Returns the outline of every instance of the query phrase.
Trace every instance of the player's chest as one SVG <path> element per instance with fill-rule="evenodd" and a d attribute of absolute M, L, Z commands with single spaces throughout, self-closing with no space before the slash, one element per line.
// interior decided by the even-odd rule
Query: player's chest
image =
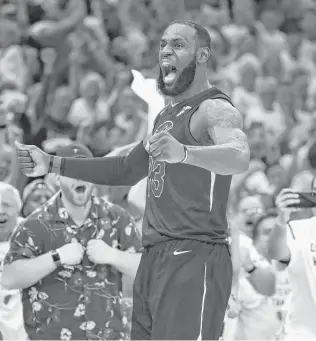
<path fill-rule="evenodd" d="M 152 133 L 157 134 L 166 131 L 176 139 L 180 142 L 186 144 L 190 144 L 187 137 L 193 144 L 200 143 L 205 139 L 207 135 L 207 131 L 205 127 L 201 121 L 200 116 L 198 111 L 186 110 L 188 111 L 181 111 L 177 114 L 165 114 L 160 116 L 157 120 L 154 128 Z"/>

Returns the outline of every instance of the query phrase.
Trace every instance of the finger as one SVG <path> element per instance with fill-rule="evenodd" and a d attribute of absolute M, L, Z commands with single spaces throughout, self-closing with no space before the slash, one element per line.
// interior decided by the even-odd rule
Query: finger
<path fill-rule="evenodd" d="M 22 171 L 21 172 L 25 175 L 30 175 L 34 172 L 34 168 L 24 168 L 20 170 Z"/>
<path fill-rule="evenodd" d="M 289 188 L 284 188 L 286 189 L 282 189 L 280 192 L 279 196 L 282 196 L 283 194 L 292 193 L 296 193 L 293 189 Z"/>
<path fill-rule="evenodd" d="M 30 155 L 31 155 L 29 151 L 23 150 L 18 149 L 17 152 L 19 158 L 22 157 L 30 157 Z"/>
<path fill-rule="evenodd" d="M 151 144 L 157 141 L 159 141 L 162 137 L 166 135 L 166 132 L 162 132 L 151 136 L 149 139 L 149 143 Z"/>
<path fill-rule="evenodd" d="M 157 157 L 154 158 L 158 161 L 166 161 L 168 158 L 168 153 L 167 155 L 166 151 L 162 151 Z"/>
<path fill-rule="evenodd" d="M 28 172 L 30 171 L 34 172 L 35 164 L 33 163 L 26 163 L 22 165 L 20 165 L 20 168 L 21 172 L 26 172 L 24 171 Z"/>
<path fill-rule="evenodd" d="M 29 156 L 20 157 L 20 155 L 18 158 L 19 162 L 23 164 L 28 163 L 33 163 L 33 159 Z"/>
<path fill-rule="evenodd" d="M 154 151 L 155 152 L 150 153 L 150 154 L 152 157 L 157 159 L 158 161 L 158 157 L 162 157 L 161 156 L 164 151 L 163 146 L 161 146 Z"/>
<path fill-rule="evenodd" d="M 294 199 L 290 199 L 286 201 L 279 204 L 279 207 L 282 208 L 290 208 L 290 206 L 294 206 L 299 204 L 300 202 L 300 200 Z"/>
<path fill-rule="evenodd" d="M 283 195 L 278 197 L 276 201 L 277 202 L 283 202 L 290 199 L 298 199 L 299 197 L 299 195 L 298 194 L 290 193 L 286 193 L 288 194 L 283 194 Z"/>
<path fill-rule="evenodd" d="M 151 144 L 150 143 L 149 152 L 152 153 L 157 150 L 157 149 L 165 144 L 165 141 L 161 139 L 157 141 Z"/>
<path fill-rule="evenodd" d="M 21 144 L 20 142 L 16 141 L 14 143 L 16 147 L 18 150 L 31 151 L 31 150 L 33 146 L 29 145 Z"/>

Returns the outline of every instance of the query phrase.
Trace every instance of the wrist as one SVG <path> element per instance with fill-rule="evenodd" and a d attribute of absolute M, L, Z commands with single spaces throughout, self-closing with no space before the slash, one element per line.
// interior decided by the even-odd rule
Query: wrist
<path fill-rule="evenodd" d="M 50 253 L 50 255 L 56 267 L 57 268 L 61 266 L 62 265 L 63 265 L 58 249 L 56 250 L 52 250 Z"/>
<path fill-rule="evenodd" d="M 118 260 L 119 256 L 120 251 L 119 250 L 112 247 L 108 250 L 107 249 L 106 263 L 111 266 L 115 267 L 117 263 L 117 258 Z"/>
<path fill-rule="evenodd" d="M 185 163 L 187 161 L 188 157 L 188 150 L 186 145 L 183 145 L 184 151 L 184 157 L 182 161 L 181 162 L 181 163 Z"/>
<path fill-rule="evenodd" d="M 285 228 L 289 221 L 290 220 L 286 218 L 288 217 L 284 217 L 282 213 L 278 215 L 276 221 L 277 226 L 281 228 Z"/>
<path fill-rule="evenodd" d="M 63 158 L 61 157 L 50 155 L 49 164 L 48 173 L 52 173 L 61 175 L 62 173 Z"/>

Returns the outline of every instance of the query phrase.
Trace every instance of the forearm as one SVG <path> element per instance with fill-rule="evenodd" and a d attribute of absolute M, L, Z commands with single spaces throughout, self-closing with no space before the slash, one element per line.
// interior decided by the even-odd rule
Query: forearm
<path fill-rule="evenodd" d="M 277 225 L 273 230 L 270 237 L 269 242 L 269 250 L 268 250 L 270 258 L 279 261 L 286 261 L 290 260 L 291 256 L 290 250 L 287 244 L 287 237 L 286 226 L 283 226 Z"/>
<path fill-rule="evenodd" d="M 248 278 L 249 281 L 256 290 L 259 293 L 265 296 L 271 296 L 275 293 L 276 287 L 276 276 L 274 271 L 271 267 L 263 268 L 257 267 L 255 271 L 250 274 Z"/>
<path fill-rule="evenodd" d="M 188 157 L 185 163 L 206 169 L 217 174 L 224 175 L 228 175 L 239 174 L 244 172 L 248 170 L 250 157 L 248 151 L 244 151 L 234 147 L 233 145 L 227 144 L 223 145 L 205 146 L 187 146 L 188 152 Z"/>
<path fill-rule="evenodd" d="M 6 289 L 22 289 L 30 287 L 35 284 L 55 270 L 56 270 L 56 266 L 50 253 L 47 253 L 35 258 L 29 259 L 18 260 L 9 265 L 6 265 L 2 274 L 2 286 Z"/>
<path fill-rule="evenodd" d="M 135 278 L 140 261 L 141 257 L 141 253 L 130 253 L 125 251 L 121 251 L 116 249 L 113 257 L 110 262 L 110 265 L 117 269 L 119 272 L 133 279 Z"/>
<path fill-rule="evenodd" d="M 148 154 L 145 149 L 142 141 L 126 156 L 105 157 L 84 159 L 78 158 L 62 158 L 61 175 L 67 177 L 76 179 L 100 185 L 116 186 L 132 186 L 136 184 L 145 177 L 147 176 L 149 159 Z"/>

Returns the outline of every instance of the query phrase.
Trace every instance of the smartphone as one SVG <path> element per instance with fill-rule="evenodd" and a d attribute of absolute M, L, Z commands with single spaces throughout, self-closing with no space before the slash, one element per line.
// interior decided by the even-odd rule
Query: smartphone
<path fill-rule="evenodd" d="M 312 208 L 316 207 L 316 192 L 297 192 L 296 194 L 300 195 L 299 196 L 299 203 L 297 204 L 291 205 L 287 207 L 300 208 Z"/>

